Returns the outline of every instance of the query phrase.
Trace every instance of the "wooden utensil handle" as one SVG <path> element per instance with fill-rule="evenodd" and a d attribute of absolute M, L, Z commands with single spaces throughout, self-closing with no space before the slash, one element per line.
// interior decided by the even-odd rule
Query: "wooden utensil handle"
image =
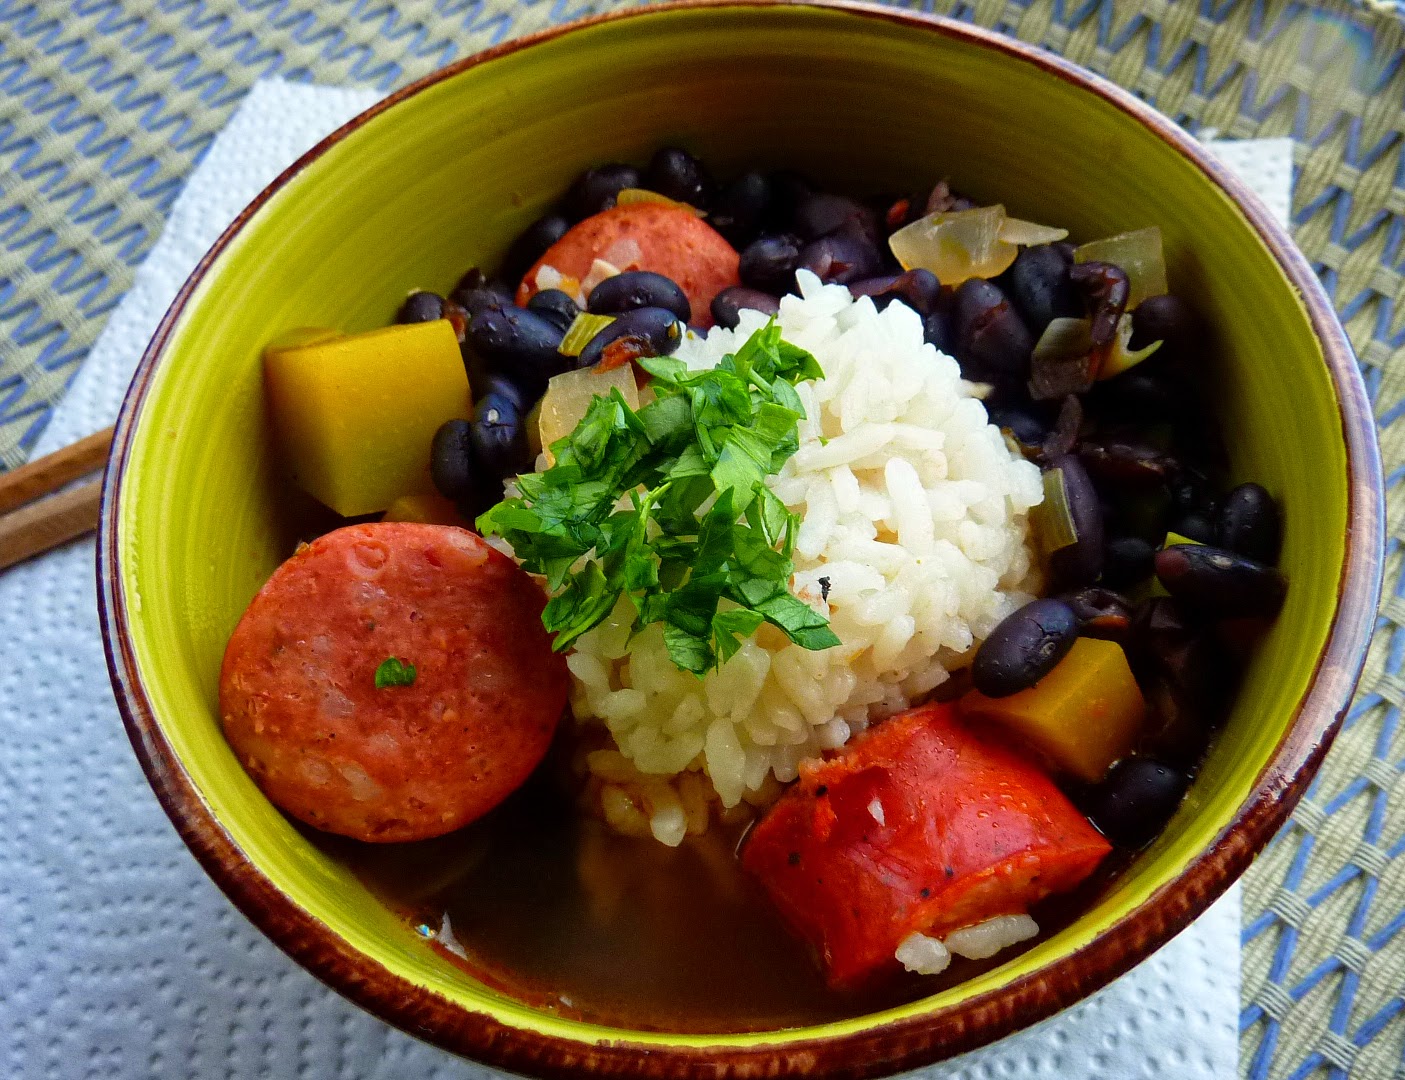
<path fill-rule="evenodd" d="M 0 473 L 0 515 L 41 497 L 103 466 L 108 454 L 114 430 L 109 427 L 51 454 L 5 473 Z"/>
<path fill-rule="evenodd" d="M 98 478 L 14 511 L 0 518 L 0 570 L 75 538 L 97 527 L 102 484 L 102 479 Z"/>

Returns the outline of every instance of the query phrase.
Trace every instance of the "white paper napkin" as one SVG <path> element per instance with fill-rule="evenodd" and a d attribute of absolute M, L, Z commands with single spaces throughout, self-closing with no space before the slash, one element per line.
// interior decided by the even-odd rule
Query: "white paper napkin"
<path fill-rule="evenodd" d="M 350 1005 L 291 962 L 233 909 L 187 853 L 156 802 L 131 753 L 110 693 L 96 618 L 91 538 L 0 575 L 0 928 L 0 1076 L 50 1080 L 191 1077 L 389 1080 L 485 1077 L 490 1073 L 407 1037 Z M 1239 996 L 1239 902 L 1237 889 L 1147 963 L 1067 1013 L 1001 1043 L 923 1073 L 936 1080 L 985 1080 L 990 1077 L 1220 1080 L 1236 1075 Z M 111 423 L 143 347 L 187 273 L 237 212 L 298 153 L 376 99 L 367 92 L 269 82 L 258 83 L 181 193 L 164 233 L 105 329 L 37 448 L 43 454 Z M 1286 139 L 1231 146 L 1224 153 L 1286 217 L 1292 150 Z"/>

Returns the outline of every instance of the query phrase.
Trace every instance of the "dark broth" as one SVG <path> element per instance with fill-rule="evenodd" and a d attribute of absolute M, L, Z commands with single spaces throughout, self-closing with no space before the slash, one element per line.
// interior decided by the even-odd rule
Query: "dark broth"
<path fill-rule="evenodd" d="M 554 1014 L 620 1028 L 688 1033 L 732 1033 L 811 1025 L 865 1014 L 925 997 L 1008 960 L 1013 951 L 983 962 L 957 960 L 942 976 L 924 978 L 901 973 L 880 987 L 855 994 L 828 990 L 805 945 L 788 931 L 755 881 L 743 873 L 735 854 L 740 831 L 718 826 L 672 850 L 652 840 L 622 837 L 577 810 L 542 771 L 497 811 L 465 830 L 433 841 L 380 847 L 307 832 L 312 840 L 348 863 L 370 889 L 411 921 L 437 934 L 445 916 L 463 956 L 437 942 L 440 953 L 489 985 Z M 1103 888 L 1107 875 L 1101 873 L 1076 893 L 1047 903 L 1034 913 L 1046 933 L 1068 923 Z"/>

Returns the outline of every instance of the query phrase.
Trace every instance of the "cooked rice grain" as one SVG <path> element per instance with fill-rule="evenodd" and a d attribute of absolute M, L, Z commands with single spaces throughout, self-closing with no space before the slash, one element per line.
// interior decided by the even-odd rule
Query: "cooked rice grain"
<path fill-rule="evenodd" d="M 799 597 L 826 615 L 843 645 L 815 653 L 791 644 L 779 631 L 766 626 L 720 669 L 700 679 L 673 666 L 657 624 L 630 640 L 632 612 L 624 602 L 603 625 L 580 638 L 569 660 L 576 716 L 605 722 L 621 752 L 644 774 L 663 777 L 703 768 L 726 808 L 763 789 L 769 775 L 790 782 L 802 760 L 840 746 L 870 722 L 900 710 L 943 683 L 1001 618 L 1029 599 L 1031 566 L 1025 515 L 1043 494 L 1038 469 L 1012 452 L 952 360 L 924 342 L 921 321 L 912 310 L 896 302 L 880 313 L 869 300 L 800 272 L 801 297 L 783 297 L 778 318 L 785 339 L 815 354 L 826 378 L 797 388 L 808 414 L 800 425 L 800 449 L 770 484 L 780 499 L 803 519 L 797 537 L 792 588 Z M 713 366 L 766 322 L 760 312 L 744 311 L 736 330 L 714 329 L 704 338 L 690 336 L 676 354 L 695 370 Z M 682 836 L 673 820 L 660 838 Z"/>

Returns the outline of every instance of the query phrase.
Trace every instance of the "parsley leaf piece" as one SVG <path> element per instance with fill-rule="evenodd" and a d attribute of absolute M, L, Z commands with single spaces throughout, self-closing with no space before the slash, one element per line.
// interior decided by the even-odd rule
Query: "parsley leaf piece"
<path fill-rule="evenodd" d="M 675 358 L 644 358 L 638 365 L 652 376 L 653 401 L 635 411 L 617 390 L 595 397 L 574 430 L 551 446 L 554 464 L 543 472 L 518 477 L 516 493 L 478 518 L 479 530 L 506 538 L 525 570 L 544 576 L 551 597 L 542 616 L 557 651 L 565 651 L 627 599 L 636 614 L 634 631 L 661 622 L 668 653 L 678 668 L 700 674 L 727 661 L 765 620 L 773 623 L 806 648 L 825 648 L 837 643 L 825 619 L 788 592 L 797 519 L 765 483 L 798 449 L 798 423 L 806 413 L 794 383 L 823 375 L 812 355 L 785 342 L 774 320 L 711 369 L 692 370 Z"/>
<path fill-rule="evenodd" d="M 779 592 L 755 607 L 767 620 L 785 632 L 792 641 L 807 649 L 816 650 L 837 646 L 841 642 L 829 627 L 827 619 L 787 592 Z"/>
<path fill-rule="evenodd" d="M 579 637 L 603 621 L 613 609 L 621 590 L 610 586 L 598 562 L 590 561 L 582 571 L 565 582 L 563 589 L 548 602 L 542 616 L 544 627 L 556 634 L 553 644 L 554 651 L 563 652 Z"/>
<path fill-rule="evenodd" d="M 411 686 L 416 682 L 417 672 L 414 664 L 404 662 L 394 657 L 388 657 L 377 667 L 374 677 L 374 684 L 377 690 L 392 687 Z"/>
<path fill-rule="evenodd" d="M 718 665 L 724 664 L 740 647 L 742 641 L 752 635 L 765 620 L 763 614 L 744 608 L 732 608 L 727 610 L 720 610 L 712 618 L 713 647 L 717 655 Z"/>
<path fill-rule="evenodd" d="M 692 633 L 676 625 L 668 624 L 664 626 L 664 640 L 670 658 L 680 669 L 703 675 L 714 665 L 715 656 L 706 638 Z"/>

